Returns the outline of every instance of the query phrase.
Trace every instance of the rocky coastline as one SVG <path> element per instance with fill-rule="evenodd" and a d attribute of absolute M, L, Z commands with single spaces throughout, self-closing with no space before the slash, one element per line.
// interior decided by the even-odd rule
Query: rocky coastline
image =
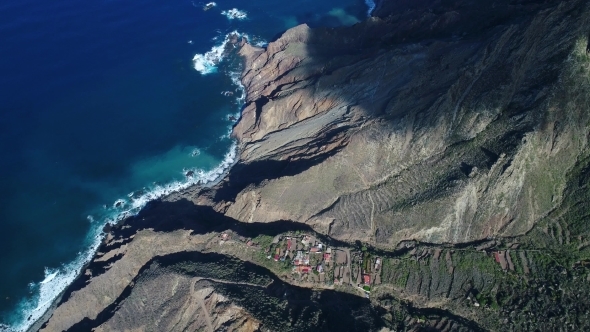
<path fill-rule="evenodd" d="M 590 128 L 590 58 L 589 54 L 590 8 L 585 1 L 491 1 L 484 3 L 461 1 L 379 1 L 370 19 L 350 27 L 311 29 L 304 24 L 288 30 L 264 49 L 242 42 L 239 51 L 245 62 L 242 82 L 247 92 L 242 114 L 232 133 L 238 144 L 239 157 L 228 173 L 210 187 L 195 186 L 148 204 L 139 214 L 104 230 L 107 235 L 94 258 L 32 331 L 197 330 L 249 331 L 294 330 L 420 331 L 429 328 L 437 331 L 574 330 L 590 326 L 583 297 L 590 295 L 589 234 L 585 215 L 590 157 L 587 134 Z M 346 252 L 358 252 L 357 267 L 341 267 L 343 277 L 319 278 L 265 258 L 283 246 L 303 236 L 312 236 L 325 246 Z M 362 265 L 363 275 L 379 276 L 379 284 L 370 283 L 371 291 L 358 290 Z M 338 310 L 348 313 L 344 321 L 329 308 L 340 302 Z M 283 242 L 263 242 L 272 237 Z M 234 241 L 223 238 L 232 233 Z"/>

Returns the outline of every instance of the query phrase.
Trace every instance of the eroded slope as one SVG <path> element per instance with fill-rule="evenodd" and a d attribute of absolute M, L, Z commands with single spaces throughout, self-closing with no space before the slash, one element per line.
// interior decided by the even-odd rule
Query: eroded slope
<path fill-rule="evenodd" d="M 261 222 L 285 219 L 309 224 L 318 230 L 340 239 L 367 241 L 383 247 L 390 247 L 405 239 L 442 243 L 466 242 L 497 235 L 510 236 L 524 233 L 561 203 L 568 171 L 587 147 L 588 117 L 583 90 L 564 89 L 562 85 L 575 86 L 587 79 L 586 74 L 571 74 L 573 52 L 584 53 L 589 28 L 586 2 L 568 2 L 509 8 L 516 14 L 504 16 L 501 24 L 486 27 L 476 36 L 461 37 L 453 34 L 435 40 L 420 26 L 411 42 L 399 42 L 396 33 L 388 34 L 398 22 L 376 19 L 342 30 L 311 30 L 305 26 L 293 28 L 263 51 L 246 45 L 242 50 L 249 65 L 243 79 L 248 91 L 248 103 L 234 132 L 241 144 L 242 177 L 255 177 L 258 168 L 267 170 L 276 167 L 277 171 L 263 177 L 263 183 L 235 178 L 225 183 L 224 194 L 215 196 L 219 211 L 242 222 Z M 446 23 L 460 33 L 463 19 Z"/>

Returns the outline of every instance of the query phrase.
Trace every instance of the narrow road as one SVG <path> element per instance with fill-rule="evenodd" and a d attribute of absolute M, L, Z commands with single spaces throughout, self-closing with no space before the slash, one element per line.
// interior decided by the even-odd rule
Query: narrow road
<path fill-rule="evenodd" d="M 202 310 L 204 314 L 207 325 L 210 332 L 214 332 L 215 330 L 212 323 L 210 315 L 206 306 L 203 300 L 200 296 L 196 295 L 194 287 L 197 282 L 201 280 L 199 279 L 198 279 L 193 282 L 191 282 L 191 286 L 190 293 L 193 298 L 195 298 Z"/>
<path fill-rule="evenodd" d="M 207 308 L 202 298 L 198 297 L 197 296 L 197 300 L 202 309 L 204 313 L 205 319 L 210 332 L 214 332 L 215 330 L 212 324 L 211 318 Z"/>
<path fill-rule="evenodd" d="M 237 282 L 224 280 L 212 278 L 206 278 L 196 277 L 198 278 L 194 278 L 198 281 L 203 280 L 226 284 L 245 285 L 255 287 L 265 288 L 272 284 L 275 280 L 271 280 L 271 282 L 266 285 L 261 285 L 252 283 L 244 282 Z"/>
<path fill-rule="evenodd" d="M 354 286 L 354 281 L 353 283 L 354 278 L 352 269 L 351 268 L 351 264 L 350 249 L 347 248 L 343 250 L 346 252 L 347 258 L 347 262 L 348 270 L 350 274 L 350 278 L 349 279 L 350 285 Z"/>

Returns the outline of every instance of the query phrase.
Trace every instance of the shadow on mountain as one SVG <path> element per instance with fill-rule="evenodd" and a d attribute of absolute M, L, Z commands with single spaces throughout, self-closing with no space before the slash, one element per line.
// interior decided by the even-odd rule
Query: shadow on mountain
<path fill-rule="evenodd" d="M 292 176 L 300 173 L 308 169 L 313 166 L 321 163 L 341 150 L 341 148 L 337 148 L 324 153 L 308 158 L 303 158 L 295 160 L 288 159 L 284 160 L 263 159 L 248 163 L 239 162 L 233 166 L 226 179 L 224 185 L 219 187 L 213 193 L 214 201 L 230 201 L 234 200 L 238 193 L 247 187 L 253 185 L 258 185 L 262 182 L 284 176 Z"/>
<path fill-rule="evenodd" d="M 316 291 L 291 285 L 282 281 L 267 269 L 248 262 L 241 261 L 218 253 L 182 252 L 154 258 L 144 265 L 132 282 L 113 303 L 99 314 L 96 319 L 85 319 L 71 327 L 68 331 L 88 331 L 101 325 L 110 319 L 142 281 L 146 274 L 150 274 L 152 278 L 167 273 L 177 273 L 206 279 L 207 286 L 211 286 L 259 320 L 267 327 L 279 331 L 372 331 L 384 326 L 381 316 L 385 310 L 371 306 L 370 301 L 354 295 L 328 290 L 320 290 Z M 260 286 L 245 284 L 242 283 L 261 283 Z M 214 280 L 225 280 L 225 284 Z"/>
<path fill-rule="evenodd" d="M 262 323 L 264 328 L 277 331 L 376 331 L 384 327 L 396 330 L 407 330 L 413 327 L 428 329 L 427 325 L 422 325 L 407 317 L 426 317 L 453 325 L 455 329 L 466 329 L 472 331 L 482 331 L 481 327 L 476 323 L 447 311 L 433 308 L 417 308 L 408 303 L 402 303 L 391 297 L 378 298 L 377 302 L 388 307 L 376 306 L 367 299 L 352 294 L 330 290 L 316 290 L 295 286 L 282 281 L 266 268 L 218 253 L 180 252 L 153 258 L 145 264 L 130 284 L 115 301 L 93 319 L 86 318 L 73 326 L 68 331 L 88 331 L 109 321 L 119 309 L 136 315 L 157 321 L 157 313 L 150 311 L 159 306 L 149 306 L 149 299 L 142 300 L 143 306 L 136 306 L 131 296 L 134 290 L 143 294 L 147 289 L 142 287 L 143 281 L 159 279 L 166 283 L 174 274 L 201 279 L 195 283 L 195 288 L 212 288 Z M 118 323 L 133 325 L 134 318 Z M 158 297 L 166 294 L 159 294 L 157 289 L 152 289 L 154 296 Z M 182 303 L 177 303 L 176 306 L 182 307 Z"/>
<path fill-rule="evenodd" d="M 290 107 L 280 103 L 299 89 L 309 89 L 308 94 L 314 96 L 338 96 L 337 106 L 359 108 L 362 119 L 346 128 L 335 126 L 326 130 L 323 144 L 335 135 L 351 135 L 356 125 L 365 124 L 367 119 L 377 119 L 381 127 L 401 135 L 408 133 L 432 133 L 432 140 L 418 143 L 428 146 L 445 146 L 440 163 L 432 166 L 447 172 L 443 177 L 464 183 L 473 169 L 489 170 L 502 154 L 510 161 L 521 145 L 526 134 L 536 130 L 543 120 L 542 110 L 550 95 L 550 88 L 557 82 L 563 63 L 570 53 L 576 36 L 570 32 L 576 26 L 561 23 L 566 16 L 569 22 L 577 22 L 586 4 L 582 1 L 563 2 L 555 0 L 495 0 L 486 2 L 467 0 L 423 0 L 380 1 L 374 14 L 379 17 L 349 27 L 305 29 L 305 36 L 293 37 L 294 43 L 305 42 L 292 46 L 298 57 L 298 47 L 305 47 L 305 58 L 296 68 L 280 75 L 287 78 L 293 71 L 301 81 L 279 85 L 267 95 L 261 95 L 247 102 L 257 104 L 257 119 L 265 107 Z M 251 185 L 255 186 L 266 180 L 298 174 L 340 152 L 334 148 L 319 149 L 311 156 L 305 155 L 306 149 L 301 147 L 301 155 L 285 160 L 268 159 L 235 166 L 224 184 L 212 195 L 215 201 L 232 201 L 240 191 Z M 417 173 L 415 177 L 431 183 L 436 181 Z M 320 84 L 322 79 L 331 84 Z"/>
<path fill-rule="evenodd" d="M 205 234 L 213 232 L 220 232 L 230 230 L 244 238 L 252 238 L 261 235 L 275 236 L 286 232 L 303 231 L 313 234 L 325 244 L 335 246 L 344 246 L 346 243 L 315 232 L 311 227 L 305 224 L 283 220 L 267 223 L 243 223 L 219 213 L 209 206 L 199 206 L 188 200 L 183 199 L 171 202 L 158 200 L 150 202 L 138 215 L 124 220 L 114 227 L 107 226 L 105 230 L 113 235 L 113 241 L 103 243 L 98 249 L 98 252 L 108 252 L 119 248 L 133 240 L 133 235 L 142 230 L 151 229 L 156 232 L 170 232 L 178 230 L 191 230 L 193 234 Z M 66 302 L 70 297 L 72 293 L 85 287 L 92 276 L 81 274 L 68 288 L 60 300 L 59 304 Z M 115 262 L 122 258 L 124 254 L 118 254 L 106 261 L 92 261 L 86 268 L 92 270 L 94 275 L 98 275 L 104 272 Z"/>

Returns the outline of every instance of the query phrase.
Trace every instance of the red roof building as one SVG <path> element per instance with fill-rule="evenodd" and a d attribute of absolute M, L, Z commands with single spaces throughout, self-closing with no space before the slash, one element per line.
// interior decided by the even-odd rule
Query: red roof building
<path fill-rule="evenodd" d="M 280 257 L 278 254 L 275 254 L 274 259 L 276 261 L 278 261 Z"/>
<path fill-rule="evenodd" d="M 287 250 L 291 250 L 292 243 L 291 239 L 288 239 L 287 242 Z"/>
<path fill-rule="evenodd" d="M 297 269 L 298 272 L 303 273 L 309 273 L 311 271 L 311 267 L 309 266 L 298 266 Z"/>
<path fill-rule="evenodd" d="M 365 274 L 364 276 L 363 274 L 363 280 L 364 284 L 370 285 L 370 275 Z"/>
<path fill-rule="evenodd" d="M 324 261 L 329 262 L 331 258 L 331 254 L 327 253 L 326 253 L 323 255 Z"/>
<path fill-rule="evenodd" d="M 320 249 L 316 247 L 312 247 L 310 250 L 310 252 L 314 253 L 318 253 L 320 250 Z"/>

